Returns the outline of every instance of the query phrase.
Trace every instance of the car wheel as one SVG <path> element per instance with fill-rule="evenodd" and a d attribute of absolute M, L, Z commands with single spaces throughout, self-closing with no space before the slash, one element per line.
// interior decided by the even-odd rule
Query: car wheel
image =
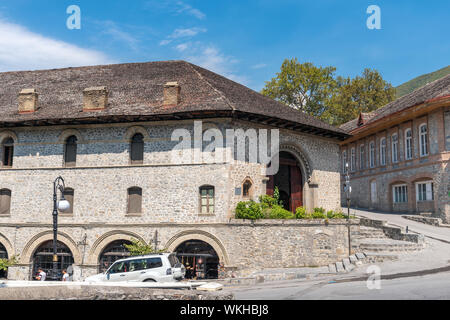
<path fill-rule="evenodd" d="M 147 279 L 142 282 L 157 282 L 155 280 L 151 279 Z"/>

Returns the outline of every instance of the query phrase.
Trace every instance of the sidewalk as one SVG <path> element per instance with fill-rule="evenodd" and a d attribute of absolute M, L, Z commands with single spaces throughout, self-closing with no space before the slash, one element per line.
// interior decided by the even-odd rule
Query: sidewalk
<path fill-rule="evenodd" d="M 403 218 L 404 213 L 400 214 L 396 213 L 386 213 L 376 212 L 360 209 L 351 209 L 351 214 L 358 216 L 372 219 L 381 220 L 387 221 L 389 225 L 400 227 L 404 229 L 408 226 L 410 232 L 419 233 L 425 236 L 433 239 L 447 241 L 445 242 L 450 243 L 450 228 L 447 228 L 430 225 L 423 223 L 410 220 Z"/>

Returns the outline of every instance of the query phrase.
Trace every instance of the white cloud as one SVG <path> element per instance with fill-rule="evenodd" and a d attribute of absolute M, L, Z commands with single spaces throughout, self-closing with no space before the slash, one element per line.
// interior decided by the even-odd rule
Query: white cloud
<path fill-rule="evenodd" d="M 253 69 L 261 69 L 266 67 L 267 65 L 268 64 L 260 63 L 262 64 L 257 64 L 250 67 Z"/>
<path fill-rule="evenodd" d="M 176 4 L 178 7 L 176 11 L 178 12 L 176 13 L 181 13 L 185 12 L 199 19 L 203 19 L 207 16 L 204 13 L 197 9 L 181 1 L 177 1 Z"/>
<path fill-rule="evenodd" d="M 178 1 L 174 2 L 173 0 L 151 0 L 146 2 L 144 7 L 148 10 L 162 10 L 167 11 L 175 15 L 184 14 L 190 15 L 196 18 L 201 20 L 207 17 L 206 15 L 198 9 L 193 7 L 190 5 L 182 1 Z"/>
<path fill-rule="evenodd" d="M 204 68 L 212 71 L 222 75 L 230 79 L 243 84 L 247 84 L 249 80 L 245 77 L 237 74 L 233 71 L 233 65 L 237 64 L 239 61 L 233 58 L 234 57 L 227 56 L 222 53 L 215 47 L 211 45 L 205 46 L 198 43 L 196 44 L 197 49 L 189 51 L 189 54 L 184 57 L 184 59 L 200 66 Z"/>
<path fill-rule="evenodd" d="M 195 27 L 193 28 L 179 29 L 175 29 L 173 33 L 168 37 L 174 39 L 185 37 L 191 37 L 195 36 L 200 33 L 203 33 L 207 31 L 207 29 Z"/>
<path fill-rule="evenodd" d="M 104 54 L 98 51 L 81 48 L 65 42 L 48 38 L 32 32 L 21 26 L 0 20 L 0 71 L 28 70 L 43 69 L 104 64 L 113 62 Z"/>
<path fill-rule="evenodd" d="M 102 29 L 102 32 L 100 33 L 111 36 L 113 40 L 125 43 L 127 45 L 134 50 L 137 50 L 137 46 L 139 42 L 139 41 L 136 37 L 129 33 L 124 31 L 115 23 L 111 21 L 105 21 L 101 22 L 97 22 L 101 25 Z"/>
<path fill-rule="evenodd" d="M 175 47 L 177 51 L 178 51 L 182 52 L 186 50 L 190 47 L 190 43 L 183 43 L 181 44 L 180 44 Z"/>
<path fill-rule="evenodd" d="M 193 37 L 200 33 L 208 32 L 207 31 L 207 29 L 195 27 L 194 28 L 176 29 L 165 39 L 159 42 L 159 46 L 164 46 L 171 43 L 172 41 L 176 39 Z"/>

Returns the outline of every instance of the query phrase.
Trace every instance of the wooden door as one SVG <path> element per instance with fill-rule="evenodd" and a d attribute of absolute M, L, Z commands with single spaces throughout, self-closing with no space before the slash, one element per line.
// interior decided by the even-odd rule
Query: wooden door
<path fill-rule="evenodd" d="M 303 184 L 301 172 L 301 171 L 297 164 L 296 166 L 290 166 L 290 173 L 291 195 L 291 199 L 290 204 L 291 202 L 290 210 L 295 213 L 296 208 L 303 206 Z"/>

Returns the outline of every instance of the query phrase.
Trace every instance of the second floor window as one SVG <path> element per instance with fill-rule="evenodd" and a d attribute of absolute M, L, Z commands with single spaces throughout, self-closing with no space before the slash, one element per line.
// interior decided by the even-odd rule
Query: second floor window
<path fill-rule="evenodd" d="M 393 134 L 391 138 L 391 143 L 392 161 L 393 163 L 397 163 L 398 161 L 398 136 L 397 134 Z"/>
<path fill-rule="evenodd" d="M 380 163 L 382 166 L 386 165 L 386 138 L 382 138 L 380 141 Z"/>
<path fill-rule="evenodd" d="M 369 146 L 369 148 L 370 152 L 369 150 L 370 166 L 371 168 L 375 167 L 375 143 L 373 142 L 371 142 Z"/>
<path fill-rule="evenodd" d="M 405 132 L 405 160 L 409 160 L 412 159 L 412 133 L 411 129 L 407 129 Z"/>
<path fill-rule="evenodd" d="M 214 187 L 210 186 L 204 186 L 200 188 L 200 206 L 201 210 L 200 213 L 205 214 L 213 214 L 214 212 L 214 200 L 215 194 Z"/>
<path fill-rule="evenodd" d="M 363 170 L 365 167 L 364 163 L 365 161 L 364 149 L 364 145 L 361 145 L 360 148 L 360 170 Z"/>
<path fill-rule="evenodd" d="M 77 151 L 77 140 L 76 136 L 71 136 L 67 138 L 65 145 L 65 151 L 64 158 L 65 166 L 68 167 L 75 167 L 76 165 Z"/>
<path fill-rule="evenodd" d="M 8 215 L 10 214 L 11 194 L 11 190 L 7 189 L 4 189 L 0 190 L 0 215 Z"/>
<path fill-rule="evenodd" d="M 132 214 L 138 214 L 142 213 L 142 189 L 138 187 L 133 187 L 128 189 L 128 204 L 127 213 Z"/>
<path fill-rule="evenodd" d="M 354 171 L 356 166 L 356 159 L 355 148 L 352 148 L 351 151 L 350 169 L 352 171 Z"/>
<path fill-rule="evenodd" d="M 4 167 L 12 167 L 13 163 L 14 145 L 14 140 L 11 138 L 7 138 L 3 141 L 2 148 L 3 157 L 2 159 L 2 163 Z"/>
<path fill-rule="evenodd" d="M 70 188 L 65 188 L 64 191 L 64 197 L 70 204 L 70 208 L 62 213 L 65 214 L 73 214 L 74 202 L 74 189 Z"/>
<path fill-rule="evenodd" d="M 144 146 L 144 138 L 142 134 L 138 133 L 132 137 L 131 144 L 130 156 L 131 160 L 131 164 L 142 164 L 143 162 Z"/>
<path fill-rule="evenodd" d="M 420 155 L 423 156 L 427 156 L 428 154 L 428 137 L 427 126 L 426 124 L 422 124 L 419 128 L 419 137 Z"/>
<path fill-rule="evenodd" d="M 347 156 L 347 151 L 344 151 L 342 155 L 342 166 L 343 164 L 342 172 L 345 174 L 347 170 L 346 171 L 347 159 L 348 161 Z"/>

